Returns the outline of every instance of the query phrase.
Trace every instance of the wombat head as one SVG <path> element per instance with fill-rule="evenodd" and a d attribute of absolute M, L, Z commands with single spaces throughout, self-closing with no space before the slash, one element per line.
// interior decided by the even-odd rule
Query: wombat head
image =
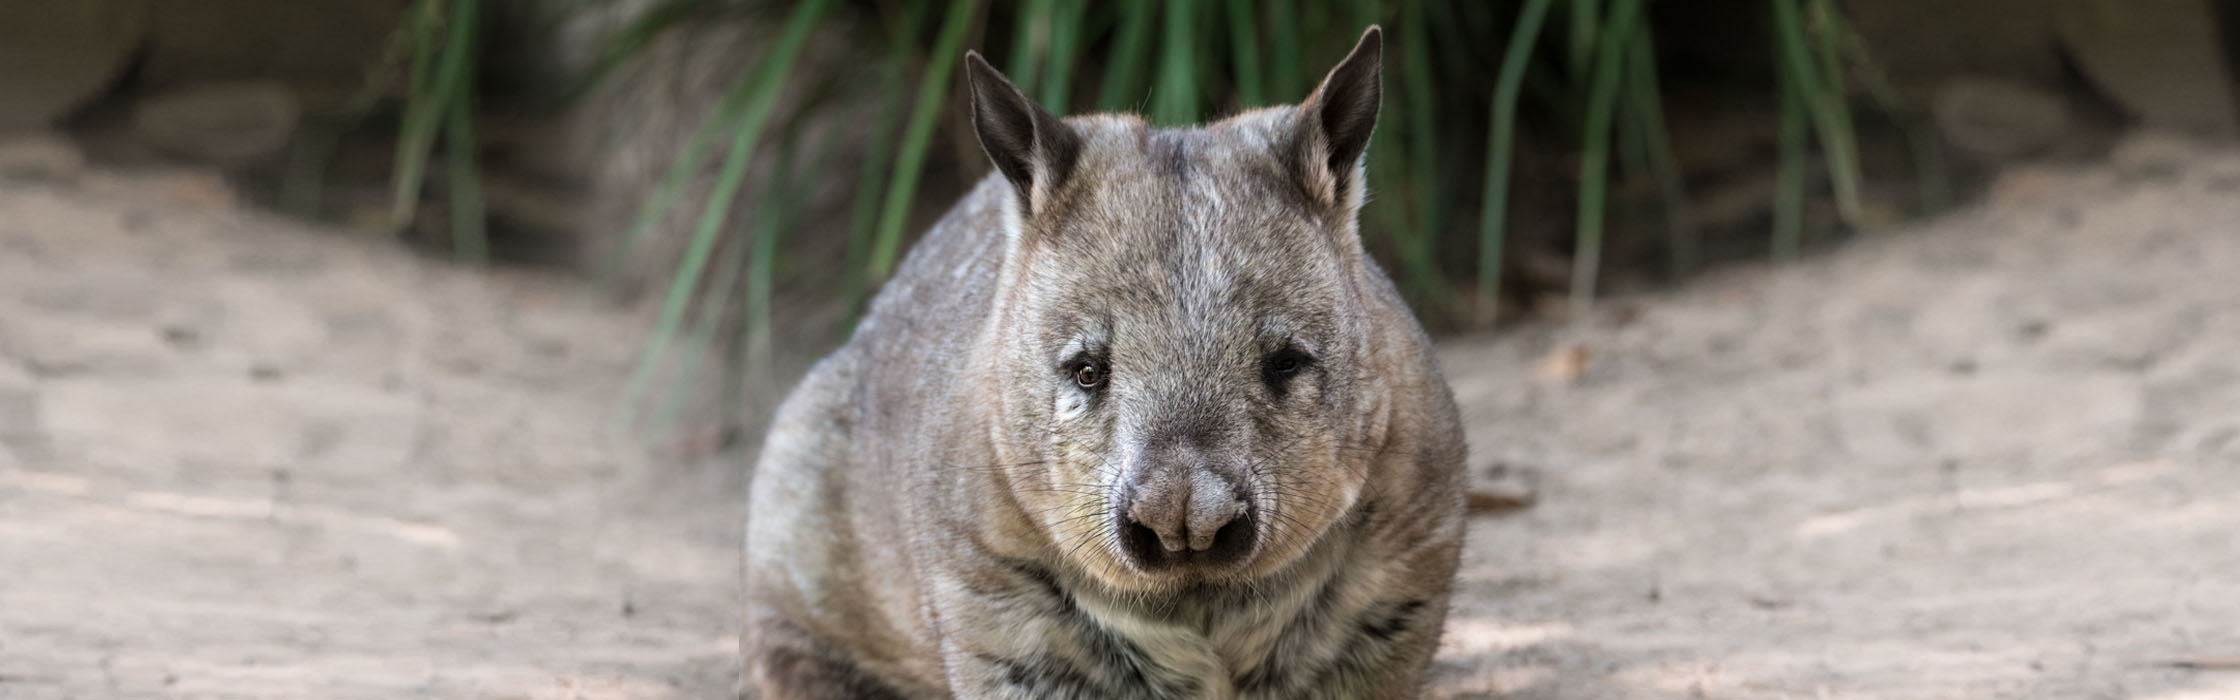
<path fill-rule="evenodd" d="M 1070 562 L 1117 591 L 1144 591 L 1262 576 L 1297 559 L 1352 507 L 1365 485 L 1368 454 L 1358 445 L 1367 378 L 1364 281 L 1370 279 L 1356 223 L 1364 195 L 1362 162 L 1379 107 L 1381 31 L 1374 27 L 1301 105 L 1257 110 L 1194 129 L 1156 129 L 1133 117 L 1104 115 L 1059 119 L 1040 108 L 976 54 L 968 56 L 975 125 L 981 143 L 1011 188 L 1005 204 L 1006 250 L 990 339 L 998 382 L 999 450 L 1011 494 Z"/>

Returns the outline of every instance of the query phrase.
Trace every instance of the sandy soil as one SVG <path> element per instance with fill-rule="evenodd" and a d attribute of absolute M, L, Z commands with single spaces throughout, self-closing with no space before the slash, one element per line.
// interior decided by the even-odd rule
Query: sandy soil
<path fill-rule="evenodd" d="M 1481 467 L 1539 483 L 1536 507 L 1476 521 L 1435 698 L 2123 698 L 2187 700 L 2240 697 L 2240 671 L 2182 667 L 2240 655 L 2240 154 L 2201 154 L 2149 141 L 2113 167 L 2016 171 L 1979 207 L 1791 268 L 1723 273 L 1667 296 L 1616 301 L 1584 328 L 1537 327 L 1449 344 L 1445 355 Z M 641 326 L 558 278 L 522 273 L 473 275 L 239 208 L 206 176 L 53 168 L 0 174 L 0 697 L 573 698 L 719 697 L 732 685 L 737 470 L 646 462 L 603 431 Z"/>

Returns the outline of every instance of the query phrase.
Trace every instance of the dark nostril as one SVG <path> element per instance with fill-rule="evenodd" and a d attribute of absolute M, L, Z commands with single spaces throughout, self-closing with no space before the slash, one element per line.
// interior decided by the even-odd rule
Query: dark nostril
<path fill-rule="evenodd" d="M 1199 557 L 1206 564 L 1225 565 L 1233 563 L 1245 557 L 1253 549 L 1254 530 L 1250 510 L 1242 510 L 1239 515 L 1224 525 L 1216 532 L 1211 544 Z"/>
<path fill-rule="evenodd" d="M 1256 546 L 1255 514 L 1248 499 L 1225 488 L 1220 493 L 1231 498 L 1190 498 L 1190 490 L 1154 492 L 1152 501 L 1138 500 L 1132 491 L 1120 499 L 1111 521 L 1111 535 L 1122 556 L 1136 567 L 1147 571 L 1192 566 L 1227 567 L 1250 557 Z"/>
<path fill-rule="evenodd" d="M 1159 565 L 1165 557 L 1166 553 L 1156 532 L 1123 513 L 1118 519 L 1117 525 L 1121 545 L 1126 554 L 1141 566 L 1150 567 Z"/>

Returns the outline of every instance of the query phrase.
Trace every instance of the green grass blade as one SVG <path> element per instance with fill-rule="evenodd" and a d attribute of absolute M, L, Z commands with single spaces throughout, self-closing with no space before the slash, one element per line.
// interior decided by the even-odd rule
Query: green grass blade
<path fill-rule="evenodd" d="M 1504 252 L 1510 177 L 1512 168 L 1517 106 L 1525 72 L 1552 0 L 1525 0 L 1512 31 L 1499 71 L 1490 109 L 1488 148 L 1480 224 L 1476 315 L 1479 326 L 1490 326 L 1495 320 Z"/>
<path fill-rule="evenodd" d="M 561 94 L 561 104 L 573 104 L 606 82 L 624 62 L 638 55 L 662 33 L 707 9 L 711 0 L 666 0 L 639 13 L 603 42 L 598 55 L 580 77 L 575 78 Z"/>
<path fill-rule="evenodd" d="M 816 21 L 820 18 L 830 0 L 809 0 L 797 6 L 784 28 L 777 44 L 755 69 L 758 74 L 742 118 L 736 126 L 713 190 L 665 299 L 652 334 L 648 337 L 642 359 L 626 385 L 622 418 L 626 426 L 634 417 L 632 409 L 653 371 L 674 340 L 683 317 L 691 301 L 731 207 L 778 94 Z"/>
<path fill-rule="evenodd" d="M 1396 196 L 1381 198 L 1372 197 L 1361 214 L 1366 221 L 1361 232 L 1366 244 L 1373 236 L 1389 242 L 1399 257 L 1395 280 L 1403 293 L 1421 314 L 1434 315 L 1441 312 L 1446 299 L 1439 289 L 1442 284 L 1436 262 L 1427 255 L 1428 248 L 1417 243 L 1411 218 L 1417 212 L 1411 207 L 1405 173 L 1410 172 L 1413 159 L 1407 149 L 1394 146 L 1395 140 L 1403 136 L 1405 131 L 1388 122 L 1387 127 L 1375 129 L 1371 136 L 1367 161 L 1367 181 L 1371 192 L 1383 191 L 1389 182 Z M 1381 2 L 1362 2 L 1348 5 L 1354 12 L 1353 17 L 1340 19 L 1340 27 L 1360 27 L 1377 22 L 1382 13 Z M 1405 123 L 1403 116 L 1395 115 L 1394 120 Z"/>
<path fill-rule="evenodd" d="M 438 33 L 441 29 L 443 13 L 442 0 L 416 0 L 407 11 L 409 26 L 407 41 L 410 45 L 410 62 L 408 68 L 408 96 L 414 96 L 430 94 L 434 77 L 435 60 L 441 49 L 441 39 Z"/>
<path fill-rule="evenodd" d="M 922 173 L 923 162 L 940 111 L 951 88 L 951 72 L 960 57 L 961 45 L 978 0 L 963 0 L 951 4 L 936 41 L 925 76 L 919 82 L 920 87 L 886 195 L 869 265 L 872 279 L 883 280 L 891 273 L 896 262 L 910 204 Z"/>
<path fill-rule="evenodd" d="M 637 210 L 624 234 L 607 254 L 595 277 L 595 287 L 610 289 L 623 267 L 657 226 L 668 217 L 699 173 L 717 138 L 725 129 L 736 125 L 748 107 L 759 83 L 766 79 L 762 70 L 750 70 L 742 73 L 712 112 L 700 121 L 663 175 Z M 702 0 L 675 0 L 680 4 L 706 1 Z M 762 57 L 764 61 L 770 60 L 774 55 Z"/>
<path fill-rule="evenodd" d="M 1431 13 L 1426 20 L 1433 33 L 1433 44 L 1438 50 L 1438 64 L 1450 73 L 1459 68 L 1482 68 L 1486 61 L 1480 60 L 1477 50 L 1481 41 L 1479 37 L 1492 38 L 1495 33 L 1472 34 L 1462 14 L 1454 5 L 1446 2 L 1430 2 L 1426 9 Z M 1472 77 L 1472 83 L 1484 76 L 1482 70 Z"/>
<path fill-rule="evenodd" d="M 883 68 L 881 92 L 887 96 L 872 129 L 858 174 L 858 182 L 852 203 L 851 223 L 843 267 L 843 301 L 842 330 L 852 329 L 868 295 L 868 260 L 872 239 L 881 211 L 883 188 L 892 174 L 886 166 L 891 163 L 900 128 L 902 100 L 907 94 L 905 87 L 915 48 L 914 37 L 928 3 L 921 0 L 908 8 L 889 41 L 889 54 Z M 1064 4 L 1072 4 L 1074 0 L 1059 0 Z"/>
<path fill-rule="evenodd" d="M 1128 109 L 1137 88 L 1139 70 L 1151 37 L 1151 27 L 1159 6 L 1147 0 L 1119 5 L 1121 25 L 1114 42 L 1114 53 L 1108 58 L 1107 69 L 1099 94 L 1098 105 L 1101 111 L 1122 111 Z"/>
<path fill-rule="evenodd" d="M 882 187 L 890 173 L 876 164 L 888 163 L 896 140 L 897 120 L 900 113 L 903 82 L 898 75 L 890 73 L 886 83 L 889 95 L 872 130 L 858 176 L 843 272 L 843 305 L 845 323 L 851 326 L 861 310 L 868 291 L 866 262 L 873 231 L 879 220 Z"/>
<path fill-rule="evenodd" d="M 1846 222 L 1855 225 L 1864 224 L 1859 192 L 1862 180 L 1857 141 L 1841 64 L 1841 34 L 1837 30 L 1839 13 L 1832 0 L 1813 0 L 1810 7 L 1815 47 L 1821 73 L 1820 95 L 1830 134 L 1824 137 L 1832 171 L 1831 180 L 1837 184 L 1835 188 L 1839 213 Z"/>
<path fill-rule="evenodd" d="M 461 60 L 461 74 L 452 80 L 453 91 L 448 100 L 445 138 L 450 195 L 449 206 L 455 259 L 464 264 L 480 266 L 488 263 L 489 256 L 484 203 L 480 187 L 480 174 L 476 162 L 477 141 L 474 126 L 473 92 L 475 87 L 474 68 L 470 61 Z M 480 0 L 452 0 L 451 15 L 453 41 L 447 45 L 446 53 L 470 57 L 476 54 L 476 29 Z"/>
<path fill-rule="evenodd" d="M 1840 12 L 1830 12 L 1823 17 L 1828 21 L 1828 29 L 1840 42 L 1857 72 L 1863 92 L 1897 123 L 1905 138 L 1916 169 L 1920 212 L 1940 212 L 1949 207 L 1952 201 L 1951 185 L 1940 137 L 1930 117 L 1922 109 L 1910 104 L 1901 96 L 1863 37 L 1853 30 Z"/>
<path fill-rule="evenodd" d="M 738 426 L 737 410 L 746 403 L 738 392 L 747 385 L 746 377 L 752 376 L 757 384 L 767 384 L 772 360 L 773 304 L 778 254 L 783 233 L 792 229 L 802 180 L 796 173 L 825 173 L 837 140 L 825 138 L 817 140 L 805 169 L 794 168 L 796 145 L 789 139 L 780 159 L 779 175 L 771 184 L 750 239 L 752 254 L 746 273 L 744 296 L 745 308 L 734 343 L 736 355 L 727 365 L 725 408 L 727 426 Z"/>
<path fill-rule="evenodd" d="M 1621 83 L 1613 134 L 1617 167 L 1614 171 L 1623 175 L 1613 176 L 1613 181 L 1621 184 L 1651 178 L 1651 166 L 1646 137 L 1640 123 L 1642 109 L 1634 102 L 1635 72 L 1631 60 L 1626 60 L 1626 67 L 1622 68 Z M 1650 231 L 1656 225 L 1640 207 L 1628 206 L 1631 202 L 1620 199 L 1611 203 L 1614 216 L 1622 216 L 1626 221 L 1625 228 L 1635 231 Z"/>
<path fill-rule="evenodd" d="M 1402 7 L 1402 19 L 1398 38 L 1402 50 L 1404 99 L 1407 106 L 1406 124 L 1411 144 L 1410 164 L 1411 174 L 1405 188 L 1411 192 L 1416 211 L 1413 229 L 1405 239 L 1420 267 L 1430 275 L 1423 284 L 1443 297 L 1445 285 L 1435 260 L 1437 244 L 1445 232 L 1445 191 L 1438 176 L 1440 134 L 1434 129 L 1435 103 L 1434 76 L 1430 59 L 1430 37 L 1425 21 L 1425 0 L 1406 0 Z"/>
<path fill-rule="evenodd" d="M 1362 234 L 1366 242 L 1374 233 L 1390 240 L 1400 258 L 1396 282 L 1421 314 L 1436 314 L 1447 300 L 1440 294 L 1441 276 L 1433 259 L 1426 254 L 1429 248 L 1417 244 L 1411 237 L 1411 209 L 1403 198 L 1371 199 L 1366 205 L 1362 217 L 1375 221 L 1375 228 L 1364 225 Z M 1380 128 L 1371 138 L 1370 155 L 1367 162 L 1368 180 L 1373 183 L 1395 182 L 1397 177 L 1408 170 L 1409 160 L 1405 151 L 1392 148 L 1393 130 Z"/>
<path fill-rule="evenodd" d="M 1461 20 L 1452 27 L 1457 32 L 1467 36 L 1491 37 L 1497 33 L 1497 21 L 1493 10 L 1500 8 L 1496 5 L 1485 3 L 1457 3 L 1461 6 L 1445 5 L 1438 6 L 1449 8 L 1459 13 Z M 1482 47 L 1470 46 L 1465 48 L 1473 51 Z"/>
<path fill-rule="evenodd" d="M 797 117 L 784 126 L 781 134 L 774 139 L 779 151 L 772 175 L 755 196 L 752 221 L 739 236 L 725 242 L 714 276 L 696 302 L 701 312 L 689 331 L 688 347 L 693 349 L 682 355 L 668 397 L 651 426 L 653 433 L 664 433 L 677 424 L 676 417 L 695 387 L 705 385 L 702 365 L 719 350 L 715 336 L 731 315 L 734 299 L 742 299 L 745 307 L 732 339 L 737 356 L 722 360 L 725 425 L 737 425 L 735 410 L 742 398 L 729 390 L 742 387 L 743 371 L 760 369 L 759 359 L 767 358 L 769 303 L 776 245 L 790 225 L 795 199 L 794 182 L 801 171 L 795 167 L 802 121 Z M 820 140 L 809 173 L 817 173 L 829 151 L 830 140 Z"/>
<path fill-rule="evenodd" d="M 1607 194 L 1610 140 L 1627 39 L 1641 11 L 1642 0 L 1616 0 L 1602 34 L 1598 37 L 1582 149 L 1581 181 L 1579 190 L 1574 268 L 1571 283 L 1571 317 L 1574 322 L 1585 322 L 1591 310 L 1599 271 Z"/>
<path fill-rule="evenodd" d="M 1043 107 L 1056 114 L 1063 115 L 1069 112 L 1070 88 L 1074 80 L 1073 67 L 1079 52 L 1085 18 L 1086 0 L 1056 0 L 1049 50 L 1049 64 L 1040 93 Z"/>
<path fill-rule="evenodd" d="M 1841 45 L 1840 36 L 1833 25 L 1835 13 L 1832 2 L 1828 0 L 1806 0 L 1809 4 L 1803 8 L 1803 31 L 1812 40 L 1813 58 L 1813 69 L 1817 71 L 1818 84 L 1824 90 L 1834 94 L 1843 94 L 1844 75 L 1841 66 Z"/>
<path fill-rule="evenodd" d="M 1367 166 L 1371 192 L 1386 190 L 1397 195 L 1380 200 L 1373 197 L 1363 214 L 1376 222 L 1375 232 L 1389 241 L 1400 258 L 1396 283 L 1421 315 L 1432 316 L 1444 313 L 1447 303 L 1443 278 L 1429 244 L 1431 233 L 1422 229 L 1421 222 L 1411 219 L 1422 212 L 1412 205 L 1424 193 L 1408 186 L 1409 173 L 1415 172 L 1416 161 L 1411 144 L 1394 145 L 1396 141 L 1411 132 L 1412 128 L 1393 128 L 1412 122 L 1412 116 L 1394 115 L 1399 124 L 1376 129 L 1372 135 Z M 1344 36 L 1383 19 L 1382 2 L 1358 2 L 1341 6 L 1353 9 L 1353 16 L 1335 18 L 1338 24 L 1330 30 Z M 1363 235 L 1366 240 L 1371 232 L 1365 227 Z M 1400 99 L 1407 99 L 1408 93 L 1403 90 Z"/>
<path fill-rule="evenodd" d="M 1230 0 L 1227 4 L 1227 20 L 1231 30 L 1231 49 L 1236 91 L 1243 108 L 1248 109 L 1264 105 L 1266 99 L 1259 53 L 1260 49 L 1257 33 L 1258 20 L 1254 13 L 1255 5 L 1251 0 Z"/>
<path fill-rule="evenodd" d="M 1823 85 L 1822 64 L 1816 59 L 1801 16 L 1798 0 L 1772 0 L 1776 43 L 1781 53 L 1778 61 L 1783 75 L 1795 80 L 1827 158 L 1830 182 L 1835 192 L 1839 216 L 1848 223 L 1859 222 L 1858 175 L 1853 134 L 1849 124 L 1848 103 L 1839 86 Z"/>
<path fill-rule="evenodd" d="M 1271 21 L 1270 34 L 1271 67 L 1270 72 L 1272 97 L 1279 101 L 1295 101 L 1304 97 L 1310 87 L 1303 75 L 1298 11 L 1295 0 L 1270 0 L 1267 4 Z"/>
<path fill-rule="evenodd" d="M 631 223 L 606 257 L 595 283 L 602 288 L 610 287 L 622 267 L 659 223 L 667 217 L 699 171 L 703 162 L 712 151 L 716 136 L 737 123 L 746 107 L 758 74 L 750 71 L 725 96 L 716 108 L 699 123 L 644 203 L 637 210 Z"/>
<path fill-rule="evenodd" d="M 422 49 L 432 50 L 432 46 L 418 46 L 413 40 L 420 4 L 416 3 L 401 11 L 397 26 L 385 40 L 382 55 L 370 65 L 364 80 L 345 102 L 336 121 L 325 125 L 307 122 L 296 144 L 290 148 L 289 161 L 279 196 L 281 210 L 306 219 L 316 219 L 325 200 L 324 185 L 329 167 L 345 136 L 359 127 L 366 117 L 389 93 L 394 86 L 400 70 L 425 71 L 428 63 Z M 425 81 L 424 77 L 407 73 L 406 79 Z M 412 59 L 419 59 L 420 65 L 408 65 Z"/>
<path fill-rule="evenodd" d="M 766 369 L 771 358 L 772 318 L 772 301 L 774 297 L 774 273 L 781 234 L 791 227 L 799 190 L 799 175 L 779 177 L 771 190 L 771 195 L 752 236 L 753 251 L 746 281 L 745 299 L 746 305 L 743 328 L 748 342 L 741 348 L 745 367 L 750 371 L 761 373 Z M 833 143 L 828 139 L 819 142 L 812 152 L 807 173 L 823 173 Z M 780 173 L 800 173 L 795 167 L 796 146 L 789 142 L 780 159 Z"/>
<path fill-rule="evenodd" d="M 1644 148 L 1651 176 L 1655 179 L 1666 211 L 1667 241 L 1671 275 L 1676 281 L 1696 266 L 1699 242 L 1691 208 L 1687 199 L 1683 174 L 1672 149 L 1663 110 L 1652 28 L 1648 22 L 1640 22 L 1628 46 L 1629 93 L 1627 102 L 1634 126 Z"/>
<path fill-rule="evenodd" d="M 1802 214 L 1807 167 L 1808 108 L 1802 87 L 1790 71 L 1781 71 L 1780 78 L 1782 109 L 1778 138 L 1780 163 L 1774 202 L 1772 229 L 1769 251 L 1772 262 L 1783 263 L 1796 259 L 1802 235 Z"/>
<path fill-rule="evenodd" d="M 675 424 L 675 415 L 692 388 L 703 384 L 699 366 L 716 348 L 714 336 L 729 315 L 734 297 L 742 298 L 744 308 L 731 341 L 736 354 L 724 361 L 723 406 L 726 425 L 737 425 L 737 409 L 744 399 L 733 391 L 743 387 L 745 373 L 765 374 L 770 356 L 773 280 L 779 243 L 792 224 L 799 180 L 804 173 L 821 173 L 831 153 L 832 140 L 818 139 L 806 171 L 795 166 L 799 149 L 799 122 L 794 122 L 777 141 L 780 151 L 773 175 L 757 196 L 753 220 L 742 239 L 730 241 L 707 295 L 701 301 L 701 316 L 693 331 L 691 346 L 702 350 L 683 356 L 675 385 L 660 418 L 654 423 L 657 433 Z M 732 293 L 740 286 L 744 294 Z"/>
<path fill-rule="evenodd" d="M 410 225 L 416 213 L 428 160 L 440 126 L 445 101 L 456 91 L 452 82 L 463 75 L 463 66 L 454 64 L 465 59 L 464 52 L 443 50 L 458 43 L 453 35 L 461 28 L 454 23 L 444 35 L 439 37 L 442 13 L 437 0 L 421 0 L 413 9 L 413 49 L 412 81 L 400 130 L 393 174 L 393 197 L 390 218 L 391 225 L 401 229 Z"/>
<path fill-rule="evenodd" d="M 715 348 L 715 336 L 732 310 L 733 291 L 745 269 L 750 246 L 741 241 L 734 241 L 721 249 L 720 257 L 713 266 L 714 276 L 706 287 L 708 291 L 698 299 L 699 313 L 686 332 L 685 346 L 689 349 L 678 360 L 679 364 L 661 408 L 657 411 L 650 427 L 657 434 L 666 432 L 676 424 L 676 419 L 693 388 L 702 384 L 701 373 L 705 359 Z M 767 192 L 757 206 L 768 206 Z M 781 178 L 773 178 L 773 185 Z"/>
<path fill-rule="evenodd" d="M 1164 9 L 1164 29 L 1160 78 L 1155 101 L 1154 117 L 1157 122 L 1170 126 L 1186 126 L 1196 122 L 1198 113 L 1198 89 L 1195 72 L 1193 27 L 1195 23 L 1188 3 L 1171 0 Z"/>
<path fill-rule="evenodd" d="M 1885 70 L 1875 58 L 1871 47 L 1848 23 L 1840 12 L 1830 12 L 1831 31 L 1836 33 L 1861 76 L 1862 89 L 1876 101 L 1883 111 L 1896 121 L 1903 132 L 1916 169 L 1920 212 L 1945 212 L 1953 203 L 1952 184 L 1940 134 L 1926 111 L 1908 103 L 1891 83 Z"/>
<path fill-rule="evenodd" d="M 1573 81 L 1584 83 L 1588 78 L 1588 72 L 1592 66 L 1597 50 L 1597 39 L 1601 32 L 1600 21 L 1600 10 L 1603 0 L 1572 0 L 1569 6 L 1569 67 Z"/>
<path fill-rule="evenodd" d="M 1038 54 L 1037 45 L 1050 28 L 1053 0 L 1025 0 L 1018 16 L 1009 58 L 1007 74 L 1015 84 L 1025 86 L 1034 85 L 1043 62 Z"/>

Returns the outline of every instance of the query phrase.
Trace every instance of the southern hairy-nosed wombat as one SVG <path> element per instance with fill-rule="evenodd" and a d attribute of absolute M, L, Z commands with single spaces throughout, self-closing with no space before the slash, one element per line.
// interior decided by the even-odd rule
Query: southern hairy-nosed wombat
<path fill-rule="evenodd" d="M 748 686 L 765 698 L 1392 698 L 1416 696 L 1440 633 L 1463 536 L 1462 428 L 1424 333 L 1358 240 L 1364 153 L 1379 109 L 1381 33 L 1374 27 L 1300 106 L 1255 110 L 1198 129 L 1157 129 L 1126 115 L 1058 118 L 1042 110 L 976 54 L 967 55 L 975 131 L 998 170 L 949 212 L 911 253 L 847 345 L 817 365 L 781 408 L 753 478 L 746 548 Z"/>

